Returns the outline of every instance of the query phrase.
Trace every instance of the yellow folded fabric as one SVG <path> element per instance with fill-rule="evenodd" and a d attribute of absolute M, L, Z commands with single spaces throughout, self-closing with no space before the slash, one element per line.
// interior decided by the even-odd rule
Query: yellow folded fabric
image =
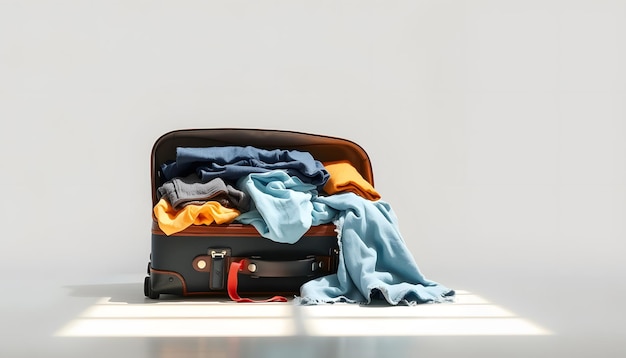
<path fill-rule="evenodd" d="M 209 225 L 214 222 L 218 224 L 231 223 L 240 213 L 238 210 L 224 207 L 218 201 L 209 201 L 201 205 L 188 205 L 179 210 L 175 210 L 167 200 L 161 199 L 155 206 L 153 210 L 158 222 L 159 227 L 166 235 L 170 235 L 179 232 L 192 225 Z"/>
<path fill-rule="evenodd" d="M 333 194 L 343 192 L 351 192 L 369 200 L 374 201 L 379 200 L 381 196 L 370 183 L 366 181 L 358 171 L 354 168 L 350 162 L 346 161 L 339 161 L 335 162 L 329 162 L 323 163 L 325 168 L 331 176 L 323 188 L 326 193 Z"/>

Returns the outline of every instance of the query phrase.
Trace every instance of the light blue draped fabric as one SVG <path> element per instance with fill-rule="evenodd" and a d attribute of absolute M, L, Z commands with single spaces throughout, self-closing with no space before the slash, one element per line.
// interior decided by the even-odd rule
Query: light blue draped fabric
<path fill-rule="evenodd" d="M 396 216 L 389 204 L 382 201 L 370 201 L 352 193 L 345 193 L 314 199 L 319 203 L 326 205 L 338 211 L 338 216 L 335 222 L 338 228 L 341 254 L 337 273 L 307 282 L 302 286 L 298 302 L 302 304 L 314 304 L 336 302 L 370 303 L 374 300 L 384 299 L 391 305 L 450 301 L 454 295 L 454 291 L 434 281 L 425 278 L 408 249 L 399 230 Z"/>
<path fill-rule="evenodd" d="M 316 185 L 304 183 L 297 177 L 289 176 L 285 171 L 277 170 L 265 173 L 250 174 L 238 181 L 237 185 L 238 189 L 249 195 L 253 204 L 248 212 L 243 213 L 234 220 L 238 222 L 253 225 L 262 236 L 277 242 L 286 243 L 296 243 L 312 225 L 318 225 L 331 222 L 336 216 L 337 212 L 331 208 L 311 200 L 317 195 Z"/>
<path fill-rule="evenodd" d="M 253 225 L 263 237 L 282 243 L 295 243 L 313 225 L 334 222 L 337 226 L 340 254 L 337 273 L 309 281 L 303 285 L 295 302 L 308 305 L 337 302 L 370 303 L 374 300 L 384 300 L 392 305 L 450 301 L 454 295 L 454 291 L 436 282 L 425 278 L 408 249 L 400 232 L 396 216 L 389 204 L 381 200 L 371 201 L 352 193 L 337 194 L 329 196 L 318 196 L 314 186 L 306 183 L 280 170 L 259 174 L 250 174 L 238 182 L 237 187 L 251 197 L 252 209 L 240 215 L 235 221 Z"/>

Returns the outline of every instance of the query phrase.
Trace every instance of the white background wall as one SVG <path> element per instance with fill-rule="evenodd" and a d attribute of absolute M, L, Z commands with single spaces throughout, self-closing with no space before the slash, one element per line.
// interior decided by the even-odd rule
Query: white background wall
<path fill-rule="evenodd" d="M 540 268 L 566 273 L 573 269 L 618 270 L 626 244 L 626 2 L 614 1 L 70 1 L 0 1 L 0 150 L 2 157 L 0 216 L 0 270 L 60 276 L 81 273 L 100 275 L 144 272 L 148 260 L 150 236 L 150 148 L 158 136 L 173 129 L 207 127 L 257 127 L 295 130 L 344 137 L 361 144 L 371 156 L 377 188 L 396 211 L 404 237 L 426 275 L 435 279 L 477 267 L 495 271 Z"/>

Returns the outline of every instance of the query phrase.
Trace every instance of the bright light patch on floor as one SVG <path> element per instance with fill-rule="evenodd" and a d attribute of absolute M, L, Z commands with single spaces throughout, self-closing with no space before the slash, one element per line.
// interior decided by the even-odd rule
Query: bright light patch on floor
<path fill-rule="evenodd" d="M 550 332 L 508 311 L 466 291 L 458 291 L 455 303 L 427 304 L 412 306 L 361 306 L 353 304 L 341 304 L 310 306 L 298 306 L 291 303 L 241 304 L 225 301 L 176 301 L 172 302 L 147 300 L 139 304 L 113 302 L 108 298 L 104 298 L 83 312 L 79 317 L 60 329 L 55 335 L 70 337 L 248 337 L 305 335 L 314 336 L 401 336 L 448 335 L 546 335 Z"/>
<path fill-rule="evenodd" d="M 60 336 L 107 337 L 217 337 L 244 336 L 288 336 L 293 335 L 294 329 L 290 320 L 284 318 L 274 319 L 260 319 L 256 318 L 242 319 L 207 318 L 203 319 L 186 318 L 178 319 L 131 318 L 133 319 L 78 319 L 72 322 L 57 334 Z"/>

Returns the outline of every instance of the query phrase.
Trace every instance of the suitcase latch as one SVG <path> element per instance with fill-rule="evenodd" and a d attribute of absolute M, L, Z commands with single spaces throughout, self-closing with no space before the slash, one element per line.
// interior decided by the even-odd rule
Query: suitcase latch
<path fill-rule="evenodd" d="M 209 281 L 209 288 L 212 290 L 224 290 L 224 285 L 225 278 L 228 269 L 226 265 L 225 258 L 230 255 L 230 249 L 225 249 L 219 248 L 217 249 L 209 249 L 208 252 L 211 257 L 211 271 Z"/>

